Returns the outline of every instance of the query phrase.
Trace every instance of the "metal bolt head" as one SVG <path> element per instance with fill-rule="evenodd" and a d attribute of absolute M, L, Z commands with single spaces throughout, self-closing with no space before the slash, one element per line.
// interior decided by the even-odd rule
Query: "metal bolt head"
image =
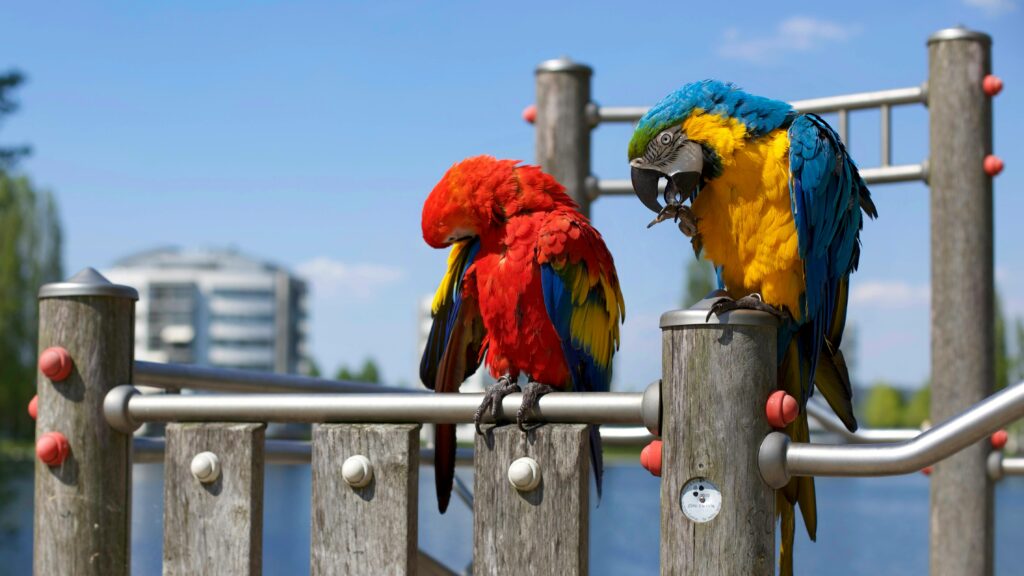
<path fill-rule="evenodd" d="M 354 488 L 361 488 L 366 486 L 372 481 L 373 475 L 373 468 L 369 459 L 362 455 L 350 456 L 343 464 L 342 469 L 342 474 L 343 478 L 348 485 Z"/>
<path fill-rule="evenodd" d="M 190 467 L 192 475 L 202 483 L 207 484 L 216 481 L 220 475 L 220 470 L 219 459 L 216 454 L 207 451 L 194 455 Z"/>
<path fill-rule="evenodd" d="M 513 487 L 522 492 L 532 491 L 538 487 L 541 480 L 541 473 L 539 465 L 536 461 L 528 457 L 523 457 L 513 461 L 508 470 L 508 478 Z"/>

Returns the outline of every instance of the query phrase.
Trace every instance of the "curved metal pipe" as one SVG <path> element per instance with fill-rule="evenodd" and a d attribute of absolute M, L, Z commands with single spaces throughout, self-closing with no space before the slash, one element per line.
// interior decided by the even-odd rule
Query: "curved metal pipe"
<path fill-rule="evenodd" d="M 1004 390 L 986 399 L 960 415 L 920 434 L 915 439 L 893 444 L 851 446 L 819 445 L 791 442 L 785 434 L 778 432 L 770 433 L 762 443 L 757 457 L 762 477 L 768 485 L 778 489 L 784 486 L 792 476 L 879 476 L 911 473 L 933 464 L 984 438 L 1004 426 L 1024 416 L 1024 382 Z"/>

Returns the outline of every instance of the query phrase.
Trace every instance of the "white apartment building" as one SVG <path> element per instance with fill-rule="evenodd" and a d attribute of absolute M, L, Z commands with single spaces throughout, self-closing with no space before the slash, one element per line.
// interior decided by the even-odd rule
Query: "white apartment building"
<path fill-rule="evenodd" d="M 195 364 L 286 373 L 302 373 L 308 369 L 306 283 L 279 266 L 242 255 L 235 250 L 160 248 L 124 257 L 102 273 L 112 281 L 137 288 L 140 298 L 136 308 L 135 357 L 140 360 Z"/>

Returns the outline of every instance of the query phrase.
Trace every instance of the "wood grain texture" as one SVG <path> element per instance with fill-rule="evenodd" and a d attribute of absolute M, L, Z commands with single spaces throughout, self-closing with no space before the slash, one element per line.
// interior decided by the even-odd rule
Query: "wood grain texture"
<path fill-rule="evenodd" d="M 473 574 L 477 576 L 535 574 L 581 575 L 588 573 L 589 499 L 589 443 L 587 425 L 547 424 L 526 434 L 514 426 L 497 427 L 476 438 L 474 505 L 474 559 Z M 541 484 L 533 491 L 520 493 L 507 480 L 509 464 L 521 457 L 531 457 L 540 465 Z"/>
<path fill-rule="evenodd" d="M 311 573 L 315 575 L 379 575 L 416 574 L 419 561 L 417 551 L 419 444 L 419 425 L 320 424 L 314 427 L 312 461 L 313 496 L 312 501 Z M 342 465 L 350 456 L 362 455 L 369 459 L 373 467 L 373 478 L 369 485 L 359 488 L 350 487 L 341 476 Z"/>
<path fill-rule="evenodd" d="M 37 375 L 38 405 L 37 436 L 52 431 L 64 433 L 70 443 L 70 455 L 61 466 L 51 468 L 37 460 L 35 466 L 34 547 L 34 573 L 41 576 L 62 574 L 115 576 L 128 574 L 130 563 L 130 514 L 131 490 L 130 437 L 112 430 L 102 415 L 102 403 L 107 391 L 117 385 L 131 383 L 133 354 L 134 302 L 130 299 L 93 296 L 41 299 L 40 304 L 39 352 L 51 346 L 63 346 L 72 358 L 74 370 L 64 382 L 54 383 L 41 374 Z"/>
<path fill-rule="evenodd" d="M 994 318 L 992 180 L 983 171 L 984 157 L 992 151 L 991 99 L 982 93 L 982 80 L 990 70 L 990 48 L 986 43 L 964 39 L 933 42 L 929 46 L 929 92 L 931 220 L 931 325 L 932 423 L 938 423 L 958 414 L 992 393 L 994 377 Z M 930 567 L 932 576 L 989 575 L 993 573 L 993 491 L 984 466 L 991 447 L 984 441 L 936 465 L 931 476 Z"/>
<path fill-rule="evenodd" d="M 585 112 L 590 100 L 591 73 L 588 68 L 565 71 L 538 71 L 536 75 L 537 111 L 535 129 L 536 162 L 548 173 L 566 187 L 566 192 L 578 203 L 583 214 L 589 216 L 590 199 L 586 191 L 586 180 L 590 175 L 590 160 L 591 128 Z"/>
<path fill-rule="evenodd" d="M 264 424 L 213 423 L 209 424 L 175 423 L 167 425 L 165 458 L 163 572 L 165 576 L 218 575 L 228 574 L 256 576 L 261 574 L 262 562 L 263 485 L 264 473 Z M 217 480 L 208 484 L 200 483 L 191 473 L 191 462 L 196 453 L 211 451 L 219 458 L 221 474 Z"/>
<path fill-rule="evenodd" d="M 663 331 L 663 467 L 661 499 L 661 573 L 665 575 L 771 575 L 775 574 L 775 493 L 760 478 L 757 462 L 758 447 L 770 429 L 765 417 L 765 401 L 776 386 L 776 330 L 769 326 L 737 326 L 703 325 L 670 328 Z M 688 481 L 697 477 L 710 480 L 722 493 L 722 508 L 716 517 L 707 523 L 694 523 L 683 514 L 680 503 L 681 490 Z"/>

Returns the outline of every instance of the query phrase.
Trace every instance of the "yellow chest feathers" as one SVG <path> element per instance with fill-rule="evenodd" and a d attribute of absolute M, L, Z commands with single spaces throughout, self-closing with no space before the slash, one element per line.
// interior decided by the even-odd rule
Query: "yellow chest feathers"
<path fill-rule="evenodd" d="M 744 140 L 745 132 L 743 125 L 735 120 L 696 111 L 682 126 L 690 139 L 707 143 L 719 153 L 722 164 L 722 174 L 707 184 L 699 193 L 692 206 L 703 242 L 704 257 L 723 269 L 722 274 L 727 289 L 733 297 L 741 297 L 754 292 L 760 293 L 766 302 L 777 307 L 786 307 L 795 318 L 801 317 L 800 298 L 805 288 L 803 264 L 798 255 L 798 240 L 791 209 L 788 185 L 789 175 L 789 142 L 786 130 L 778 130 L 755 140 Z"/>

